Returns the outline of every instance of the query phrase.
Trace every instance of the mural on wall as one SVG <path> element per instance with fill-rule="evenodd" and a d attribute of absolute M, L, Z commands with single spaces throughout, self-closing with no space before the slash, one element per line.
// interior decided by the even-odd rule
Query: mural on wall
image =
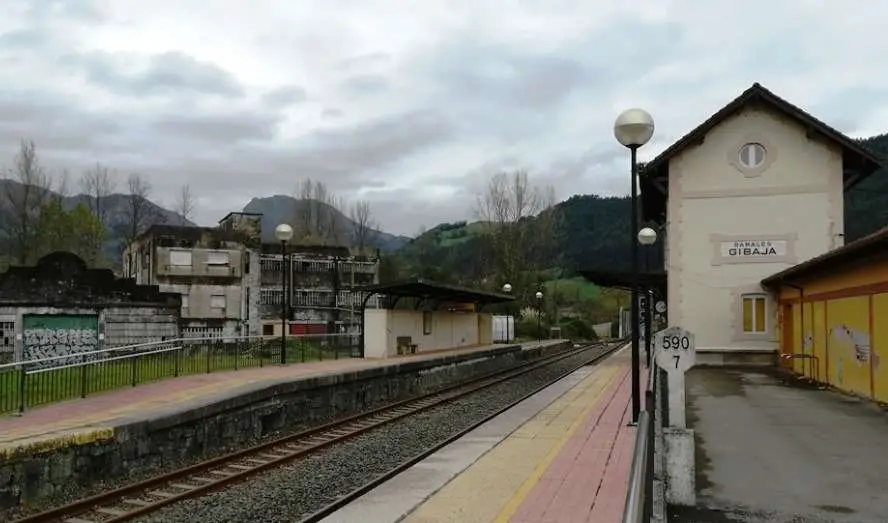
<path fill-rule="evenodd" d="M 24 360 L 31 360 L 71 355 L 98 350 L 98 315 L 23 315 L 23 326 L 22 355 Z M 61 364 L 72 363 L 77 360 L 62 359 L 47 362 L 46 365 L 56 366 Z"/>

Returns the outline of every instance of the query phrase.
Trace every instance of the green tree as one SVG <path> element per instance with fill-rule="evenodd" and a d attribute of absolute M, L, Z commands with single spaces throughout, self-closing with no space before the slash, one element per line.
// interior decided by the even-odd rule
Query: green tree
<path fill-rule="evenodd" d="M 56 251 L 66 251 L 73 252 L 75 245 L 73 235 L 73 229 L 67 213 L 64 209 L 60 198 L 51 198 L 40 209 L 37 230 L 37 243 L 40 256 Z"/>
<path fill-rule="evenodd" d="M 101 220 L 93 213 L 87 205 L 82 203 L 77 205 L 67 213 L 72 235 L 75 241 L 74 252 L 86 261 L 89 266 L 96 266 L 104 264 L 102 246 L 107 238 L 107 230 Z"/>
<path fill-rule="evenodd" d="M 37 230 L 38 246 L 41 256 L 56 251 L 65 251 L 74 253 L 85 260 L 89 266 L 93 266 L 99 263 L 101 254 L 101 246 L 106 236 L 106 231 L 104 226 L 101 222 L 91 211 L 87 205 L 79 204 L 69 211 L 65 210 L 61 198 L 52 198 L 40 209 L 40 217 Z"/>

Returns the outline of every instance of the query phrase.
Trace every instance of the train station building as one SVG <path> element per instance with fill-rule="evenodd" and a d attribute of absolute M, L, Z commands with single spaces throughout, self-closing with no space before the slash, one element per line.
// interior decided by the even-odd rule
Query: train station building
<path fill-rule="evenodd" d="M 780 352 L 795 352 L 797 348 L 791 319 L 794 309 L 781 307 L 781 297 L 788 297 L 789 277 L 767 279 L 776 273 L 794 274 L 790 268 L 817 258 L 843 259 L 844 239 L 844 192 L 880 168 L 880 160 L 855 141 L 756 83 L 734 100 L 662 152 L 645 166 L 640 180 L 643 222 L 658 228 L 663 242 L 668 325 L 678 325 L 696 333 L 697 364 L 776 363 Z M 828 319 L 820 312 L 825 328 L 836 329 L 843 325 L 867 325 L 866 297 L 860 305 Z M 851 379 L 853 361 L 845 357 L 842 364 L 852 365 L 843 379 Z M 828 358 L 820 362 L 826 376 Z M 839 372 L 838 359 L 829 372 Z M 809 322 L 818 317 L 816 312 L 808 314 Z M 778 286 L 764 286 L 763 280 Z"/>

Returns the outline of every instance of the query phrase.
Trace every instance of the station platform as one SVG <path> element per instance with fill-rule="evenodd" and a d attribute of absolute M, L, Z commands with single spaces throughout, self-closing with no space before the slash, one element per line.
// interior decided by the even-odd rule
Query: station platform
<path fill-rule="evenodd" d="M 429 352 L 419 354 L 381 359 L 348 358 L 212 373 L 171 378 L 133 387 L 118 389 L 86 397 L 33 408 L 19 415 L 0 416 L 0 458 L 15 455 L 107 440 L 114 437 L 115 428 L 186 412 L 233 397 L 244 395 L 279 384 L 317 377 L 350 373 L 372 368 L 398 365 L 408 361 L 432 360 L 457 355 L 489 351 L 498 347 L 519 346 L 499 344 Z M 545 340 L 520 344 L 523 350 L 562 343 L 567 340 Z"/>
<path fill-rule="evenodd" d="M 324 519 L 322 523 L 348 523 L 356 521 L 371 523 L 578 523 L 582 522 L 615 523 L 621 521 L 627 490 L 636 428 L 628 426 L 631 399 L 630 352 L 624 348 L 596 365 L 583 368 L 521 403 Z"/>
<path fill-rule="evenodd" d="M 693 508 L 669 507 L 669 523 L 760 523 L 883 523 L 888 521 L 888 459 L 888 414 L 871 402 L 828 390 L 819 390 L 773 369 L 755 369 L 695 368 L 687 373 L 687 424 L 695 433 L 695 452 L 697 503 Z"/>

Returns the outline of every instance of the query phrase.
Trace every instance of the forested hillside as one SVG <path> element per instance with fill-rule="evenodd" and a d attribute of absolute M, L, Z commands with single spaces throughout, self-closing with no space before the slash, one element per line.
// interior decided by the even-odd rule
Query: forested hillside
<path fill-rule="evenodd" d="M 845 222 L 846 243 L 862 237 L 888 225 L 888 168 L 883 168 L 848 191 L 845 197 Z M 883 134 L 878 136 L 865 139 L 860 142 L 888 162 L 888 134 Z"/>
<path fill-rule="evenodd" d="M 538 238 L 524 245 L 512 245 L 513 249 L 527 249 L 527 259 L 533 260 L 531 274 L 505 276 L 493 268 L 486 259 L 497 253 L 491 251 L 493 237 L 503 224 L 480 221 L 441 224 L 419 235 L 396 255 L 384 259 L 382 279 L 416 276 L 495 289 L 505 281 L 520 281 L 522 286 L 529 289 L 558 287 L 558 282 L 562 282 L 559 299 L 570 308 L 577 309 L 575 301 L 564 295 L 564 289 L 583 285 L 577 275 L 579 269 L 604 268 L 623 271 L 629 271 L 629 225 L 630 201 L 628 197 L 602 197 L 595 195 L 576 195 L 556 205 L 545 216 L 552 226 L 543 227 L 551 236 L 551 243 Z M 882 169 L 846 193 L 846 242 L 852 241 L 888 225 L 888 169 Z M 585 290 L 568 292 L 587 297 L 585 317 L 590 321 L 598 321 L 614 311 L 601 309 L 601 290 L 588 286 Z M 861 140 L 863 144 L 882 157 L 888 158 L 888 134 Z M 662 268 L 662 243 L 648 251 L 642 250 L 642 263 L 649 263 L 652 270 Z M 533 231 L 535 216 L 521 216 L 516 227 Z M 523 294 L 523 305 L 533 306 L 533 300 Z M 618 300 L 612 303 L 611 309 L 625 302 Z"/>

